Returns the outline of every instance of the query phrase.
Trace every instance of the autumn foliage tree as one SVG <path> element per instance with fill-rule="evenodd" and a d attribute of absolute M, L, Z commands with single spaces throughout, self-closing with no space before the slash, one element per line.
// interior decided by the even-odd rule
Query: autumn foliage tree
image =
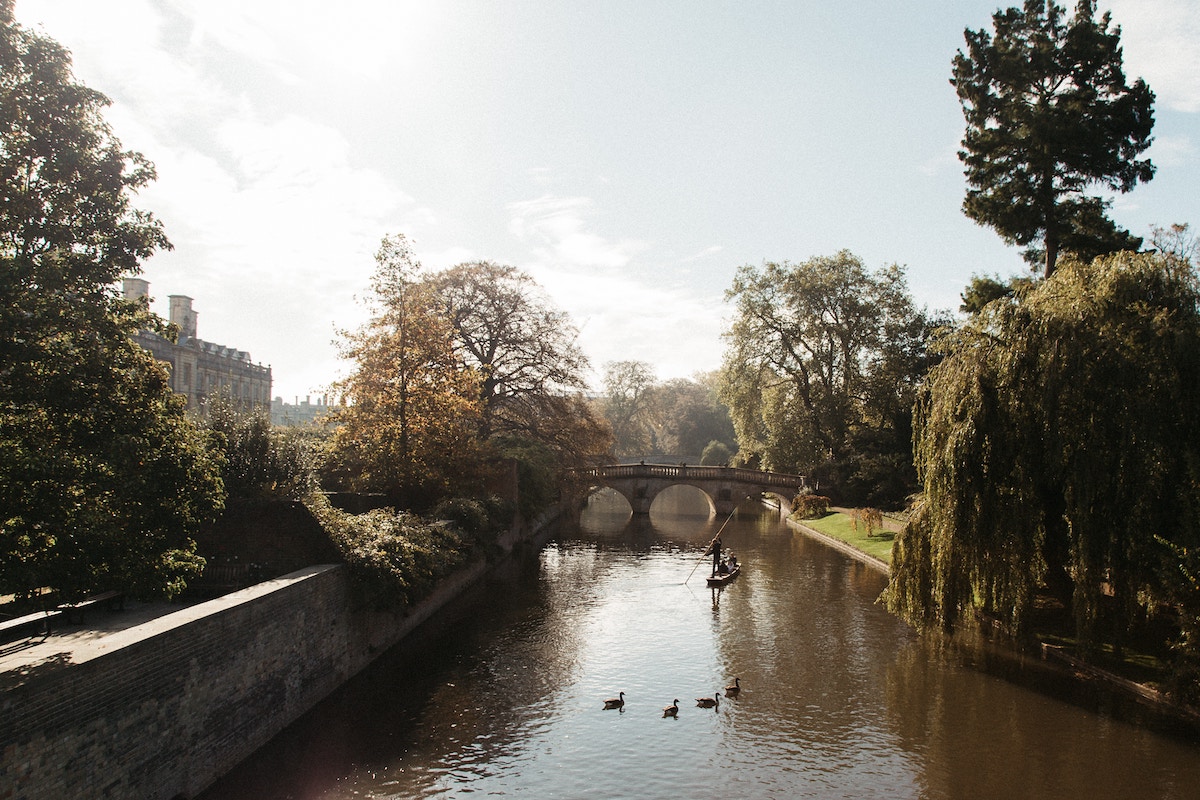
<path fill-rule="evenodd" d="M 466 262 L 428 276 L 425 281 L 440 311 L 451 327 L 453 347 L 463 368 L 479 376 L 479 438 L 494 455 L 517 459 L 525 476 L 522 492 L 528 500 L 535 484 L 544 487 L 540 503 L 553 498 L 558 474 L 565 468 L 589 466 L 604 458 L 611 446 L 609 430 L 582 395 L 588 361 L 577 343 L 578 329 L 529 274 L 517 268 L 488 261 Z"/>
<path fill-rule="evenodd" d="M 481 436 L 486 439 L 494 433 L 535 432 L 547 398 L 585 388 L 583 377 L 588 361 L 576 342 L 578 333 L 565 312 L 556 308 L 530 275 L 514 267 L 482 261 L 464 263 L 430 276 L 427 281 L 452 328 L 455 347 L 464 366 L 476 370 L 480 376 Z"/>
<path fill-rule="evenodd" d="M 406 239 L 399 235 L 384 238 L 376 255 L 376 267 L 372 280 L 371 318 L 359 331 L 342 333 L 342 356 L 355 365 L 351 374 L 335 386 L 343 405 L 335 412 L 334 461 L 344 483 L 354 490 L 384 492 L 405 505 L 427 505 L 479 475 L 479 428 L 481 412 L 480 374 L 463 366 L 456 352 L 453 324 L 443 313 L 431 286 L 419 278 L 417 261 Z"/>

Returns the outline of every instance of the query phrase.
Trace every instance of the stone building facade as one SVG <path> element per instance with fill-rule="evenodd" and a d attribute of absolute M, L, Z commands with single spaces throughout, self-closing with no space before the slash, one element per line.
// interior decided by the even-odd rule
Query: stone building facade
<path fill-rule="evenodd" d="M 156 359 L 169 365 L 172 390 L 186 397 L 189 410 L 203 415 L 209 399 L 225 392 L 238 410 L 269 413 L 271 409 L 272 368 L 251 362 L 250 353 L 199 339 L 197 335 L 197 314 L 192 307 L 192 298 L 173 294 L 169 298 L 169 321 L 179 328 L 178 342 L 174 342 L 148 331 L 139 332 L 137 342 L 154 355 Z M 149 296 L 149 283 L 142 279 L 126 278 L 123 283 L 125 297 L 130 300 Z"/>
<path fill-rule="evenodd" d="M 286 403 L 283 398 L 276 396 L 271 404 L 271 423 L 276 426 L 291 427 L 311 426 L 316 424 L 332 410 L 325 396 L 319 397 L 315 404 L 308 395 L 301 401 L 298 397 L 294 404 Z"/>

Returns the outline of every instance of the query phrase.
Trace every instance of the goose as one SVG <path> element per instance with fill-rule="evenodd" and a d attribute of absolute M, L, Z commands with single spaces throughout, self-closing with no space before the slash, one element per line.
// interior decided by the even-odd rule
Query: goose
<path fill-rule="evenodd" d="M 612 698 L 604 700 L 604 709 L 621 709 L 624 704 L 624 694 L 622 690 L 617 698 Z"/>
<path fill-rule="evenodd" d="M 735 677 L 733 685 L 725 687 L 725 697 L 737 697 L 740 693 L 740 679 Z"/>
<path fill-rule="evenodd" d="M 674 699 L 672 705 L 663 708 L 663 717 L 677 717 L 679 709 L 678 705 L 679 701 L 678 699 Z"/>
<path fill-rule="evenodd" d="M 711 708 L 718 706 L 719 704 L 720 693 L 718 691 L 714 697 L 697 698 L 696 701 L 698 707 Z"/>

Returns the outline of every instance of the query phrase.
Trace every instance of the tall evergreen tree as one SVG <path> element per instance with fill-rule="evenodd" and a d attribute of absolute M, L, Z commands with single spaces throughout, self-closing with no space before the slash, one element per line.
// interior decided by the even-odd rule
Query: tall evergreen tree
<path fill-rule="evenodd" d="M 1124 72 L 1119 26 L 1112 26 L 1109 12 L 1096 19 L 1093 0 L 1080 0 L 1070 20 L 1053 0 L 1026 0 L 1023 7 L 995 12 L 993 35 L 984 30 L 965 30 L 967 52 L 959 51 L 953 62 L 953 80 L 967 122 L 961 158 L 969 188 L 962 208 L 969 218 L 994 228 L 1008 243 L 1031 247 L 1027 255 L 1041 255 L 1046 277 L 1053 273 L 1060 250 L 1069 250 L 1086 259 L 1110 252 L 1140 248 L 1141 239 L 1116 226 L 1106 215 L 1108 201 L 1085 193 L 1095 187 L 1124 192 L 1154 177 L 1154 165 L 1137 157 L 1151 144 L 1154 94 L 1141 78 L 1128 85 Z"/>

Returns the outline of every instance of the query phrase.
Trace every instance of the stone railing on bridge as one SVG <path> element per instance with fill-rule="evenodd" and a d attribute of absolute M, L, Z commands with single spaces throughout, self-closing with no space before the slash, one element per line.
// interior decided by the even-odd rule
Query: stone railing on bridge
<path fill-rule="evenodd" d="M 773 486 L 794 488 L 804 485 L 804 476 L 742 468 L 687 465 L 642 464 L 619 464 L 571 471 L 582 477 L 611 478 L 629 478 L 648 477 L 674 479 L 735 481 Z"/>

